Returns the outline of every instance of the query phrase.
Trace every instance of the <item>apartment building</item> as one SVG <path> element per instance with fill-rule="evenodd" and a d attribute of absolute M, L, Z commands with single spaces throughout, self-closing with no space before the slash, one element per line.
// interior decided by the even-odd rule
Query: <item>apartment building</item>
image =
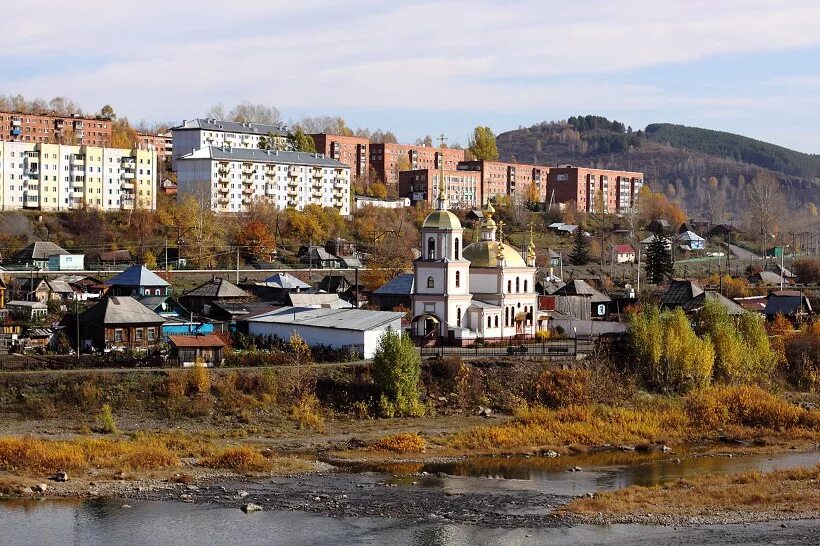
<path fill-rule="evenodd" d="M 368 172 L 368 152 L 370 144 L 369 139 L 362 137 L 318 133 L 310 135 L 314 142 L 317 152 L 350 166 L 352 176 L 357 177 L 366 177 Z"/>
<path fill-rule="evenodd" d="M 463 161 L 458 164 L 458 171 L 472 171 L 480 173 L 480 186 L 481 190 L 480 205 L 483 205 L 497 196 L 509 196 L 513 198 L 526 196 L 530 187 L 534 182 L 538 193 L 540 202 L 544 202 L 546 196 L 547 178 L 550 168 L 546 166 L 481 160 Z"/>
<path fill-rule="evenodd" d="M 480 206 L 481 190 L 481 174 L 476 171 L 445 169 L 443 173 L 446 190 L 451 209 L 473 209 Z M 435 203 L 439 193 L 441 170 L 427 168 L 406 171 L 402 171 L 399 176 L 399 196 L 409 198 L 412 205 L 424 201 L 431 204 Z"/>
<path fill-rule="evenodd" d="M 225 147 L 204 147 L 177 159 L 178 193 L 192 195 L 207 203 L 213 211 L 235 213 L 247 210 L 248 206 L 256 201 L 266 201 L 281 209 L 291 208 L 302 211 L 308 203 L 337 208 L 342 215 L 349 215 L 351 204 L 351 170 L 348 165 L 318 153 L 240 148 Z"/>
<path fill-rule="evenodd" d="M 201 148 L 229 146 L 233 148 L 258 149 L 262 140 L 273 140 L 276 147 L 281 149 L 287 146 L 288 132 L 284 126 L 250 123 L 231 122 L 212 119 L 204 119 L 184 120 L 180 126 L 172 128 L 172 158 L 176 169 L 176 160 Z"/>
<path fill-rule="evenodd" d="M 553 200 L 561 206 L 567 206 L 574 202 L 577 210 L 593 213 L 600 212 L 599 207 L 603 207 L 603 213 L 623 213 L 634 207 L 636 198 L 644 184 L 644 173 L 565 166 L 551 168 L 547 180 L 548 199 Z"/>
<path fill-rule="evenodd" d="M 130 210 L 136 207 L 154 210 L 156 206 L 157 159 L 154 151 L 38 143 L 0 141 L 0 210 L 30 209 L 48 211 L 61 211 L 89 207 L 105 211 Z"/>
<path fill-rule="evenodd" d="M 0 140 L 17 142 L 80 145 L 105 147 L 110 145 L 112 133 L 112 122 L 111 118 L 95 117 L 40 115 L 9 112 L 0 112 Z"/>
<path fill-rule="evenodd" d="M 147 150 L 152 150 L 156 152 L 158 161 L 164 161 L 166 157 L 170 157 L 173 151 L 172 134 L 169 130 L 168 132 L 155 134 L 145 133 L 137 133 L 139 141 L 139 148 Z"/>
<path fill-rule="evenodd" d="M 456 170 L 458 163 L 465 160 L 465 151 L 458 149 L 442 148 L 386 143 L 370 143 L 370 164 L 377 177 L 383 180 L 386 185 L 396 187 L 399 182 L 399 171 L 402 162 L 410 170 L 427 169 L 440 169 L 443 163 L 444 170 Z M 402 161 L 403 157 L 407 161 Z"/>

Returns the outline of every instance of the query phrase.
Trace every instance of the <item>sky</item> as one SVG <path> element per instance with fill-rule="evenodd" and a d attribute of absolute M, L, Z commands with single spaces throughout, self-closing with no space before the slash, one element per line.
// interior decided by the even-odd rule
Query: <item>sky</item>
<path fill-rule="evenodd" d="M 496 133 L 577 114 L 602 115 L 638 129 L 655 122 L 669 122 L 735 132 L 809 153 L 820 153 L 820 3 L 815 0 L 557 1 L 416 1 L 393 2 L 330 0 L 188 0 L 121 2 L 106 0 L 6 2 L 0 20 L 0 94 L 50 98 L 61 94 L 76 101 L 88 112 L 108 103 L 133 122 L 175 122 L 202 116 L 214 104 L 232 105 L 243 100 L 277 107 L 287 122 L 309 115 L 342 115 L 350 126 L 392 130 L 403 143 L 429 134 L 464 144 L 475 125 L 489 125 Z"/>

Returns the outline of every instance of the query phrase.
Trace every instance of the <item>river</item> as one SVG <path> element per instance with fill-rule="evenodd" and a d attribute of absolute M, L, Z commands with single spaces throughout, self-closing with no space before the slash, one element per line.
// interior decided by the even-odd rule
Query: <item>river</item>
<path fill-rule="evenodd" d="M 552 459 L 542 458 L 481 458 L 451 464 L 353 468 L 324 475 L 266 480 L 251 483 L 225 484 L 228 493 L 241 487 L 250 493 L 245 499 L 261 503 L 267 510 L 246 515 L 237 509 L 240 501 L 216 493 L 216 484 L 194 493 L 194 503 L 143 499 L 47 500 L 18 499 L 0 502 L 0 544 L 117 544 L 146 546 L 176 544 L 405 544 L 428 545 L 451 544 L 690 544 L 745 543 L 820 544 L 820 520 L 743 524 L 676 527 L 628 525 L 565 525 L 547 518 L 551 507 L 588 492 L 615 489 L 633 484 L 651 484 L 696 475 L 806 466 L 818 463 L 820 452 L 765 456 L 675 458 L 675 454 L 610 453 Z M 567 465 L 582 466 L 582 472 L 567 472 Z"/>

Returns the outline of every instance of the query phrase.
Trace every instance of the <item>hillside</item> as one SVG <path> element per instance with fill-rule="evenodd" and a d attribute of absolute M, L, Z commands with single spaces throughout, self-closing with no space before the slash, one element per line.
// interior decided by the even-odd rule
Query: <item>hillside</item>
<path fill-rule="evenodd" d="M 746 206 L 746 186 L 756 172 L 766 169 L 782 180 L 787 200 L 792 208 L 798 210 L 809 202 L 820 203 L 820 157 L 801 153 L 734 134 L 667 124 L 652 124 L 644 130 L 634 131 L 622 123 L 595 116 L 581 116 L 558 122 L 545 122 L 501 133 L 496 137 L 501 160 L 550 165 L 563 164 L 642 171 L 654 189 L 661 190 L 682 203 L 692 216 L 703 216 L 708 206 L 708 179 L 713 176 L 718 180 L 717 193 L 725 205 L 728 221 Z"/>

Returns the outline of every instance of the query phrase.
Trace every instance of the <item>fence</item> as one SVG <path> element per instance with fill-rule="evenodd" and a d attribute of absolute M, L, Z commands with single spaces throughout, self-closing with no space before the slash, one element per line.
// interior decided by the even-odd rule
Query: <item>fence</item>
<path fill-rule="evenodd" d="M 435 357 L 453 355 L 468 357 L 519 356 L 517 357 L 535 356 L 560 357 L 591 353 L 594 349 L 598 336 L 579 336 L 575 338 L 566 338 L 542 341 L 531 339 L 506 339 L 491 343 L 480 343 L 465 347 L 450 345 L 440 340 L 434 345 L 421 345 L 419 349 L 422 357 Z"/>

